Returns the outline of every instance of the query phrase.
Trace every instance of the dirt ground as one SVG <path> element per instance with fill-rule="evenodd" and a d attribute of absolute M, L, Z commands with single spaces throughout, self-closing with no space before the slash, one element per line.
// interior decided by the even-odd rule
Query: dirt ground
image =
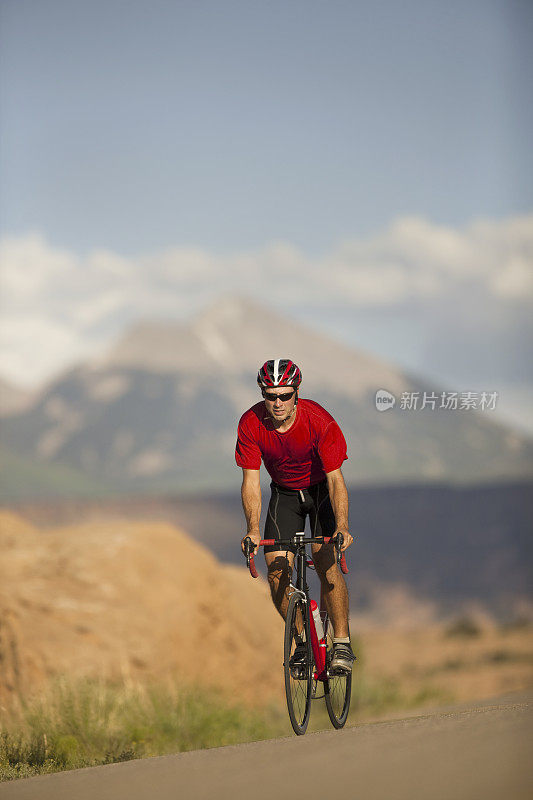
<path fill-rule="evenodd" d="M 146 682 L 171 678 L 218 687 L 249 702 L 279 698 L 282 622 L 271 605 L 266 582 L 252 579 L 245 569 L 220 564 L 207 549 L 196 543 L 179 530 L 166 523 L 100 522 L 40 531 L 8 511 L 0 514 L 0 701 L 34 692 L 53 676 L 89 677 Z M 256 698 L 255 681 L 261 686 L 261 698 Z"/>
<path fill-rule="evenodd" d="M 283 624 L 271 605 L 266 582 L 252 579 L 244 568 L 222 565 L 208 550 L 168 523 L 104 520 L 40 530 L 13 513 L 0 511 L 0 702 L 34 693 L 54 676 L 94 677 L 145 682 L 170 678 L 219 687 L 242 702 L 266 704 L 283 701 L 282 660 Z M 501 628 L 487 618 L 476 624 L 420 625 L 414 629 L 362 628 L 359 634 L 356 618 L 351 625 L 358 656 L 357 675 L 374 684 L 391 684 L 396 704 L 410 704 L 417 696 L 421 704 L 475 700 L 533 687 L 533 627 Z"/>
<path fill-rule="evenodd" d="M 427 696 L 428 701 L 441 697 L 447 701 L 459 702 L 483 699 L 533 687 L 533 628 L 527 626 L 510 629 L 488 624 L 478 626 L 478 633 L 461 632 L 462 626 L 459 620 L 456 624 L 430 626 L 410 631 L 385 629 L 366 631 L 360 635 L 365 673 L 376 679 L 393 681 L 405 697 Z"/>

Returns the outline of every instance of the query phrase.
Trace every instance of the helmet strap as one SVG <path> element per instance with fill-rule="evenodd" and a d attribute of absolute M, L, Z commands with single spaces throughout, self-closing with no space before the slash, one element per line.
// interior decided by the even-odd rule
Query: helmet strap
<path fill-rule="evenodd" d="M 295 400 L 293 408 L 291 412 L 283 421 L 284 422 L 285 422 L 292 418 L 296 412 L 297 408 L 298 400 L 298 388 L 295 388 Z"/>

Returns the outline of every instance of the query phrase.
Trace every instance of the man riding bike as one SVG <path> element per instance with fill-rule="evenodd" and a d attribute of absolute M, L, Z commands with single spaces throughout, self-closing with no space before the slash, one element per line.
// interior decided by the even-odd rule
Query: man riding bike
<path fill-rule="evenodd" d="M 256 550 L 261 538 L 259 524 L 261 509 L 260 467 L 262 461 L 272 479 L 270 499 L 264 533 L 264 539 L 287 539 L 304 530 L 305 520 L 309 516 L 312 536 L 334 537 L 339 532 L 343 537 L 342 551 L 352 544 L 353 539 L 348 530 L 348 496 L 341 468 L 342 463 L 347 457 L 345 439 L 337 423 L 327 411 L 314 401 L 297 397 L 302 377 L 299 367 L 288 359 L 273 359 L 265 362 L 258 372 L 257 381 L 264 399 L 244 413 L 239 422 L 236 449 L 236 461 L 243 471 L 241 495 L 248 530 L 241 543 L 244 551 L 244 539 L 249 536 Z M 312 544 L 312 556 L 321 584 L 328 613 L 334 627 L 334 648 L 331 669 L 338 672 L 350 673 L 355 657 L 351 649 L 348 619 L 348 594 L 345 581 L 337 565 L 334 544 Z M 271 595 L 276 608 L 285 619 L 288 603 L 288 593 L 296 548 L 269 544 L 264 549 Z M 302 641 L 297 647 L 291 661 L 291 670 L 305 660 L 307 651 Z"/>

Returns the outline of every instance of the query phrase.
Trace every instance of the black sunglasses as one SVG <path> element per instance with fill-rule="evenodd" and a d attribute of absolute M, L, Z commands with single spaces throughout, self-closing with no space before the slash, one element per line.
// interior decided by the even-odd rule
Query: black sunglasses
<path fill-rule="evenodd" d="M 293 389 L 288 392 L 278 394 L 269 392 L 263 391 L 263 397 L 270 401 L 275 401 L 279 398 L 283 402 L 288 401 L 293 395 L 295 390 Z"/>

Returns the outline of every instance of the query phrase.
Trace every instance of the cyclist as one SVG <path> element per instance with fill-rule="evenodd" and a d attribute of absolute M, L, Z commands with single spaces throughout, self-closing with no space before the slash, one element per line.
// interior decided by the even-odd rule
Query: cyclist
<path fill-rule="evenodd" d="M 308 515 L 313 536 L 332 536 L 341 532 L 344 538 L 342 551 L 352 544 L 353 539 L 348 530 L 348 496 L 341 468 L 342 463 L 347 458 L 345 438 L 334 418 L 318 403 L 298 396 L 302 376 L 299 367 L 290 359 L 274 359 L 264 362 L 256 378 L 264 399 L 244 413 L 239 422 L 236 449 L 236 461 L 243 471 L 241 494 L 248 531 L 240 544 L 244 549 L 244 539 L 249 536 L 256 548 L 261 538 L 259 524 L 261 508 L 260 467 L 262 461 L 272 479 L 270 499 L 263 538 L 286 539 L 303 530 Z M 328 613 L 334 627 L 334 645 L 331 671 L 350 673 L 355 657 L 351 649 L 348 620 L 348 593 L 344 578 L 336 563 L 334 544 L 316 544 L 312 544 L 312 556 L 321 584 Z M 272 599 L 281 616 L 285 619 L 288 603 L 288 593 L 295 553 L 295 547 L 273 545 L 263 547 Z M 291 669 L 303 666 L 307 651 L 304 643 L 300 641 L 291 660 Z"/>

